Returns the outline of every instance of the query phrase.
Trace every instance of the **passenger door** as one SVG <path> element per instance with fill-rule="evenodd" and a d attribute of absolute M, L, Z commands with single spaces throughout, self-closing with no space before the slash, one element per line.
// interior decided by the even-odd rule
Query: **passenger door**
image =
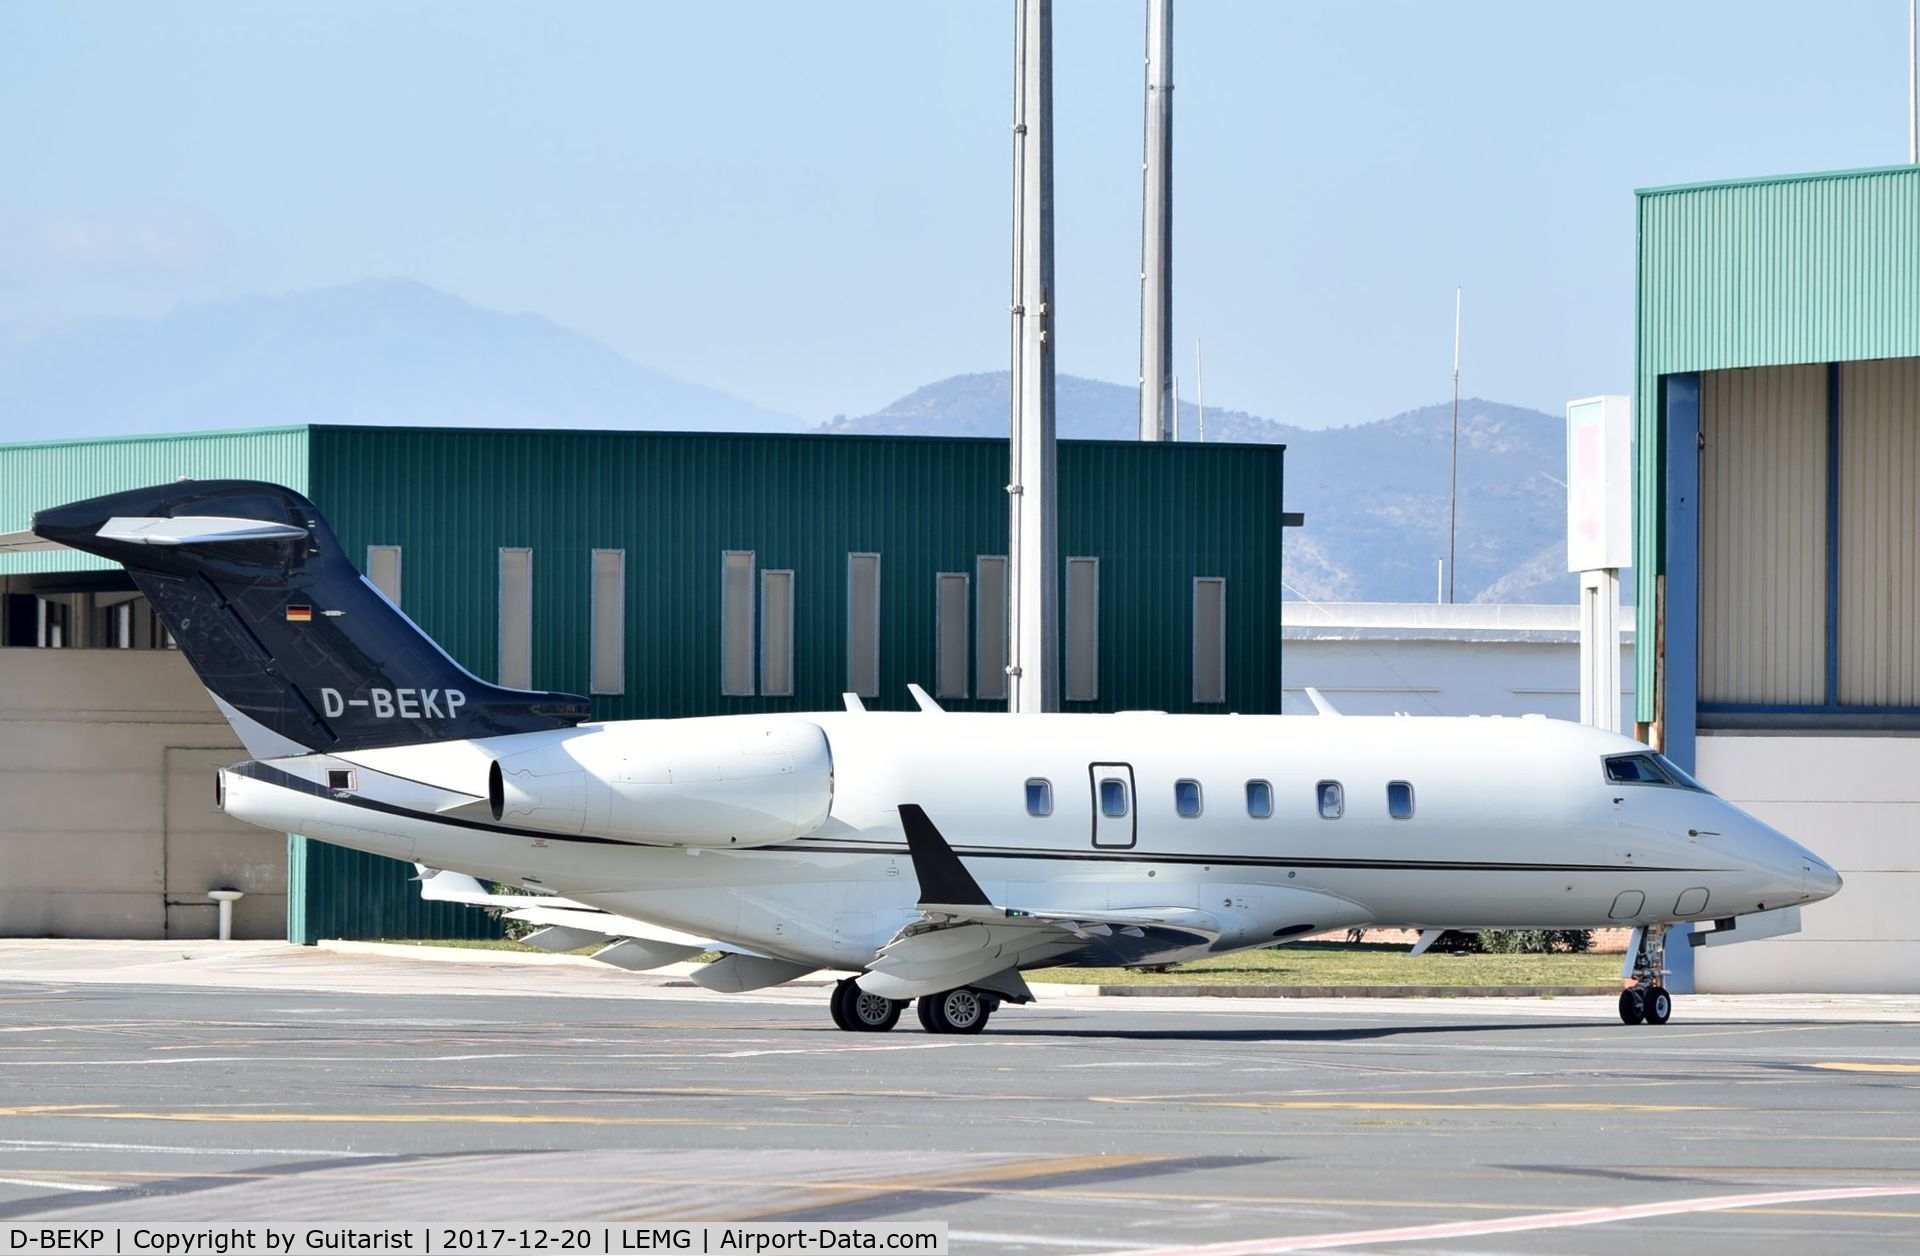
<path fill-rule="evenodd" d="M 1132 848 L 1137 840 L 1137 804 L 1133 771 L 1130 765 L 1122 763 L 1096 763 L 1090 765 L 1093 822 L 1092 845 L 1103 848 Z"/>

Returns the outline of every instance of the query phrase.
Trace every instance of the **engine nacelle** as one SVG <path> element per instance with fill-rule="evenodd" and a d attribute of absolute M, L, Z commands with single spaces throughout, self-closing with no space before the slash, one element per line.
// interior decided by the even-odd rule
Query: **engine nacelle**
<path fill-rule="evenodd" d="M 491 815 L 500 824 L 562 834 L 588 834 L 667 844 L 709 847 L 765 845 L 800 837 L 818 828 L 829 815 L 833 788 L 832 754 L 823 729 L 804 720 L 723 717 L 621 724 L 564 735 L 547 744 L 494 760 L 488 772 L 487 791 Z"/>

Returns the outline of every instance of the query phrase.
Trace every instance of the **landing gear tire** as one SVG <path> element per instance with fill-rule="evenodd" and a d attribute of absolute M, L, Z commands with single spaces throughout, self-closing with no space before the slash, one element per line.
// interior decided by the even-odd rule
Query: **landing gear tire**
<path fill-rule="evenodd" d="M 963 987 L 923 997 L 917 1003 L 917 1014 L 923 1027 L 930 1033 L 945 1034 L 978 1034 L 985 1028 L 994 1006 L 994 999 L 970 988 Z"/>
<path fill-rule="evenodd" d="M 892 1030 L 900 1019 L 905 1003 L 862 990 L 853 977 L 837 982 L 830 1001 L 830 1010 L 836 1025 L 845 1030 L 856 1032 L 884 1032 Z"/>
<path fill-rule="evenodd" d="M 1672 997 L 1662 984 L 1662 978 L 1668 974 L 1663 962 L 1668 925 L 1650 925 L 1635 931 L 1631 947 L 1630 979 L 1634 983 L 1621 993 L 1619 1008 L 1621 1019 L 1628 1024 L 1664 1025 L 1669 1021 L 1672 1011 Z"/>

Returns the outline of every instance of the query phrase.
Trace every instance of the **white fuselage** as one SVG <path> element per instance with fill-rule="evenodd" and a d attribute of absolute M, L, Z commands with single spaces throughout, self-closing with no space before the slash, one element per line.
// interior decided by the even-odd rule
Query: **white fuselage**
<path fill-rule="evenodd" d="M 896 810 L 904 802 L 922 806 L 995 905 L 1037 911 L 1199 908 L 1221 923 L 1219 943 L 1190 952 L 1126 957 L 1132 962 L 1170 962 L 1328 929 L 1362 926 L 1579 928 L 1714 919 L 1826 898 L 1839 886 L 1830 868 L 1792 841 L 1710 793 L 1671 785 L 1610 782 L 1602 758 L 1647 748 L 1616 734 L 1546 719 L 831 712 L 591 725 L 559 732 L 268 760 L 222 774 L 226 810 L 259 825 L 489 879 L 541 887 L 593 906 L 784 959 L 856 970 L 915 916 L 919 890 Z M 562 781 L 552 815 L 533 802 L 497 818 L 485 804 L 490 766 L 529 762 L 561 765 L 548 779 Z M 712 745 L 760 747 L 773 740 L 788 748 L 777 770 Z M 1098 794 L 1102 780 L 1125 782 L 1125 814 L 1109 817 Z M 1198 782 L 1200 814 L 1184 817 L 1176 806 L 1176 781 Z M 1411 786 L 1412 816 L 1389 815 L 1389 782 Z M 1338 782 L 1344 802 L 1338 819 L 1322 816 L 1320 783 Z M 1049 783 L 1051 814 L 1029 814 L 1028 781 Z M 1271 815 L 1249 814 L 1248 781 L 1270 786 Z M 329 772 L 351 771 L 350 789 L 329 787 Z"/>

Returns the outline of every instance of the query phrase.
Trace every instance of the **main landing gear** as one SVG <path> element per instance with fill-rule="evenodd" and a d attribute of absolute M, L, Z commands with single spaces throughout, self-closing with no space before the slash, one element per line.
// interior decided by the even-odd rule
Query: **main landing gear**
<path fill-rule="evenodd" d="M 1000 996 L 968 986 L 918 998 L 916 1009 L 921 1026 L 930 1034 L 976 1034 L 981 1032 L 1000 1003 Z M 895 1028 L 908 1001 L 895 1000 L 861 990 L 853 977 L 836 983 L 830 1001 L 830 1010 L 835 1024 L 843 1030 L 858 1032 L 884 1032 Z"/>
<path fill-rule="evenodd" d="M 1667 925 L 1653 925 L 1635 931 L 1631 978 L 1632 984 L 1622 991 L 1619 1002 L 1619 1013 L 1623 1023 L 1661 1025 L 1668 1023 L 1672 1009 L 1672 997 L 1660 982 L 1665 973 L 1664 952 Z"/>
<path fill-rule="evenodd" d="M 895 1028 L 906 1005 L 905 1003 L 861 990 L 853 978 L 845 978 L 835 985 L 830 1002 L 830 1011 L 836 1025 L 842 1030 L 858 1032 L 885 1032 Z"/>

